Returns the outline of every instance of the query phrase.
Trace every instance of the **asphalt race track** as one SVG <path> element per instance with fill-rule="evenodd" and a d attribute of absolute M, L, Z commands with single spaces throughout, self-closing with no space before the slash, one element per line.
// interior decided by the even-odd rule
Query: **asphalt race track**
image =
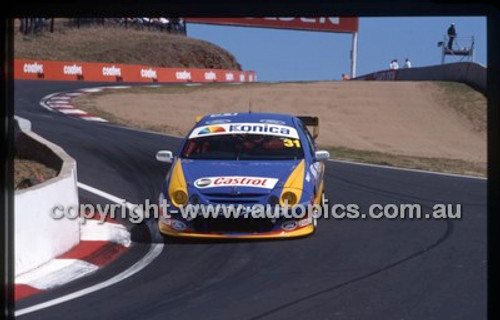
<path fill-rule="evenodd" d="M 308 238 L 281 241 L 215 242 L 165 240 L 165 246 L 160 256 L 139 273 L 112 286 L 76 299 L 24 315 L 23 319 L 272 319 L 486 319 L 486 180 L 432 174 L 332 162 L 328 162 L 325 182 L 327 197 L 334 203 L 357 203 L 363 209 L 374 203 L 418 203 L 428 209 L 436 203 L 461 203 L 463 219 L 459 220 L 321 220 L 316 234 Z M 15 81 L 15 114 L 32 121 L 32 130 L 62 147 L 78 162 L 78 181 L 136 203 L 143 203 L 146 198 L 156 200 L 161 182 L 168 168 L 154 159 L 158 149 L 176 149 L 180 142 L 178 138 L 126 129 L 111 125 L 70 118 L 44 109 L 39 104 L 40 98 L 54 92 L 105 85 L 73 82 Z M 16 306 L 18 310 L 62 296 L 103 281 L 126 269 L 146 253 L 152 239 L 143 225 L 133 227 L 134 246 L 128 252 L 102 271 L 54 290 L 19 301 Z M 107 201 L 80 189 L 80 200 L 103 203 Z"/>

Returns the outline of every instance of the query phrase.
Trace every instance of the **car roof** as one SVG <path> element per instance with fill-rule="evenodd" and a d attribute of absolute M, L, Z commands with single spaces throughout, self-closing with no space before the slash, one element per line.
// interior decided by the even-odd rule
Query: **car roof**
<path fill-rule="evenodd" d="M 211 114 L 204 117 L 197 123 L 195 127 L 203 126 L 212 124 L 223 123 L 271 123 L 285 125 L 295 127 L 294 116 L 290 115 L 283 114 L 269 113 L 220 113 L 218 114 Z"/>

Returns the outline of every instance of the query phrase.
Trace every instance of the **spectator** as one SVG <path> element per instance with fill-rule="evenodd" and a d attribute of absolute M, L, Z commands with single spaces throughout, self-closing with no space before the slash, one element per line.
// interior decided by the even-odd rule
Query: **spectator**
<path fill-rule="evenodd" d="M 456 36 L 455 23 L 451 23 L 450 27 L 448 28 L 447 33 L 449 38 L 448 45 L 448 49 L 451 50 L 452 50 L 453 42 Z"/>
<path fill-rule="evenodd" d="M 394 65 L 393 69 L 395 70 L 399 69 L 399 67 L 398 60 L 396 59 L 394 59 L 394 62 L 393 67 Z"/>
<path fill-rule="evenodd" d="M 408 69 L 412 67 L 411 64 L 410 60 L 407 58 L 406 58 L 403 68 L 407 68 Z"/>
<path fill-rule="evenodd" d="M 174 18 L 173 21 L 173 26 L 175 33 L 179 33 L 181 32 L 179 22 L 180 19 L 178 18 Z"/>
<path fill-rule="evenodd" d="M 160 17 L 159 20 L 159 22 L 161 26 L 160 28 L 162 32 L 163 31 L 169 29 L 169 25 L 170 23 L 169 19 L 168 19 L 164 17 Z"/>
<path fill-rule="evenodd" d="M 158 29 L 160 29 L 159 18 L 152 18 L 151 17 L 150 22 L 153 28 Z"/>
<path fill-rule="evenodd" d="M 395 70 L 399 69 L 399 65 L 398 64 L 397 59 L 393 59 L 390 64 L 390 68 L 391 70 Z"/>
<path fill-rule="evenodd" d="M 394 59 L 390 61 L 389 67 L 392 71 L 394 69 Z"/>
<path fill-rule="evenodd" d="M 347 81 L 351 79 L 349 77 L 346 73 L 342 73 L 342 79 L 343 81 Z"/>
<path fill-rule="evenodd" d="M 185 35 L 186 33 L 186 27 L 185 22 L 181 17 L 179 20 L 179 25 L 181 33 Z"/>

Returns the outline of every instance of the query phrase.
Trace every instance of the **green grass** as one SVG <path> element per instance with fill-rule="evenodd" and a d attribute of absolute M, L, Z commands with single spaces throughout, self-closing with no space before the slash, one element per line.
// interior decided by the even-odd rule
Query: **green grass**
<path fill-rule="evenodd" d="M 475 131 L 480 132 L 486 132 L 487 116 L 486 112 L 487 104 L 487 99 L 483 94 L 464 84 L 456 82 L 438 81 L 434 84 L 436 84 L 440 92 L 438 99 L 445 102 L 448 107 L 453 109 L 464 118 L 471 122 Z"/>
<path fill-rule="evenodd" d="M 408 156 L 389 153 L 352 149 L 344 147 L 321 146 L 321 148 L 330 151 L 332 159 L 344 160 L 357 162 L 408 168 L 460 174 L 479 176 L 486 176 L 486 165 L 481 163 L 467 161 L 456 159 L 426 157 Z"/>

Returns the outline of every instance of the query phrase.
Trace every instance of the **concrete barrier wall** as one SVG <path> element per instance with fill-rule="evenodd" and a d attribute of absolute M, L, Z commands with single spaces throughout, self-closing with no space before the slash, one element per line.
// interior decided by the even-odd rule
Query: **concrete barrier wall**
<path fill-rule="evenodd" d="M 59 170 L 57 177 L 25 189 L 15 191 L 14 207 L 15 221 L 15 272 L 16 276 L 39 266 L 57 256 L 67 251 L 80 242 L 80 224 L 79 219 L 72 219 L 64 218 L 56 220 L 51 217 L 50 212 L 57 205 L 61 205 L 67 208 L 72 207 L 77 208 L 78 202 L 78 196 L 76 162 L 64 152 L 62 148 L 46 140 L 25 128 L 21 130 L 18 125 L 16 132 L 16 154 L 21 157 L 36 160 L 48 166 Z"/>
<path fill-rule="evenodd" d="M 408 69 L 390 70 L 385 70 L 361 76 L 354 79 L 355 80 L 364 80 L 415 81 L 427 81 L 431 80 L 446 81 L 455 81 L 467 84 L 468 85 L 485 94 L 486 94 L 487 82 L 487 68 L 477 63 L 465 62 L 461 62 L 457 63 L 453 63 L 426 67 L 421 67 Z"/>

